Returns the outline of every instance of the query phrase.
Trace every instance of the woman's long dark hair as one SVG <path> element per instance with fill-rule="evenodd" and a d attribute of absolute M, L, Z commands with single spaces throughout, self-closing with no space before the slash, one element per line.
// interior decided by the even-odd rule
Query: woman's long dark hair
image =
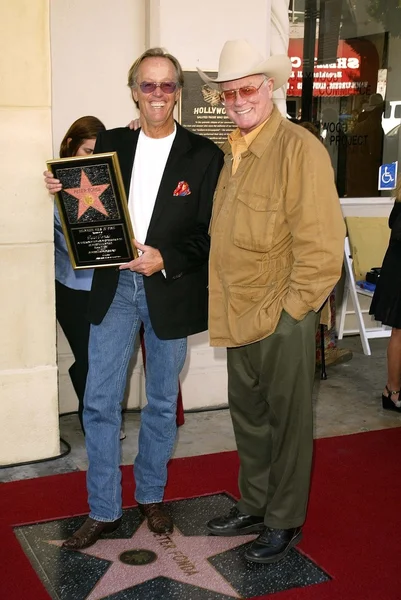
<path fill-rule="evenodd" d="M 100 120 L 93 116 L 85 116 L 78 119 L 70 126 L 61 143 L 59 154 L 60 158 L 72 157 L 75 156 L 79 148 L 86 139 L 96 139 L 98 133 L 106 129 L 104 125 Z"/>

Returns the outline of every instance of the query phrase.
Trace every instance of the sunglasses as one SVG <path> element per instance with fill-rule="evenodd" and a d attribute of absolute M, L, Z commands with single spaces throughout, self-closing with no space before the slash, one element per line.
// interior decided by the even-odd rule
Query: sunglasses
<path fill-rule="evenodd" d="M 142 92 L 146 94 L 153 93 L 159 86 L 163 93 L 170 94 L 175 92 L 177 88 L 177 83 L 172 81 L 163 82 L 159 83 L 153 82 L 147 82 L 145 81 L 141 83 L 140 82 L 139 86 Z"/>
<path fill-rule="evenodd" d="M 237 94 L 244 99 L 249 99 L 253 97 L 258 92 L 260 88 L 268 79 L 264 79 L 260 85 L 256 87 L 257 86 L 246 86 L 235 89 L 220 91 L 220 98 L 221 102 L 223 102 L 227 104 L 231 104 L 235 102 L 237 98 Z"/>

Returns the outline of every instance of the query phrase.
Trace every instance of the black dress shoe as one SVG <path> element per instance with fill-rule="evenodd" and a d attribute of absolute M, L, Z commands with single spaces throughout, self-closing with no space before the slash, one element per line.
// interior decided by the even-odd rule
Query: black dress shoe
<path fill-rule="evenodd" d="M 264 563 L 274 563 L 284 558 L 291 548 L 297 544 L 302 538 L 302 531 L 299 526 L 298 528 L 282 529 L 266 528 L 264 532 L 255 540 L 245 553 L 245 558 L 251 562 Z"/>
<path fill-rule="evenodd" d="M 111 522 L 104 522 L 95 520 L 90 517 L 88 517 L 80 528 L 69 538 L 63 542 L 62 547 L 71 550 L 79 550 L 87 548 L 95 544 L 102 535 L 103 534 L 111 533 L 117 529 L 121 522 L 121 518 Z"/>
<path fill-rule="evenodd" d="M 262 516 L 254 516 L 245 514 L 241 512 L 234 506 L 227 515 L 213 519 L 207 523 L 207 528 L 212 534 L 222 536 L 230 536 L 243 535 L 263 531 L 265 527 Z"/>

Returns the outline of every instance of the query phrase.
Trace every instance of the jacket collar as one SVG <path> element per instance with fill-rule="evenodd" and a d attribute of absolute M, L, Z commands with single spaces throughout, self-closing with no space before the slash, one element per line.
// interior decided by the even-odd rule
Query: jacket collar
<path fill-rule="evenodd" d="M 125 143 L 125 149 L 121 156 L 119 157 L 122 168 L 122 173 L 125 189 L 128 196 L 132 173 L 132 172 L 136 150 L 141 129 L 140 128 L 136 130 L 127 130 L 127 137 Z M 170 167 L 181 155 L 189 150 L 192 146 L 188 133 L 183 127 L 176 122 L 176 126 L 177 130 L 168 159 L 166 166 Z"/>
<path fill-rule="evenodd" d="M 148 236 L 151 232 L 159 219 L 170 195 L 165 193 L 165 189 L 173 191 L 177 182 L 177 174 L 181 170 L 177 166 L 182 158 L 192 147 L 192 143 L 188 131 L 176 122 L 177 131 L 167 160 L 156 199 L 154 208 L 148 230 Z"/>
<path fill-rule="evenodd" d="M 283 119 L 281 114 L 276 106 L 274 106 L 270 117 L 255 139 L 251 143 L 248 150 L 260 158 L 262 155 L 277 131 Z M 231 145 L 227 139 L 222 148 L 223 152 L 227 155 L 231 155 Z"/>

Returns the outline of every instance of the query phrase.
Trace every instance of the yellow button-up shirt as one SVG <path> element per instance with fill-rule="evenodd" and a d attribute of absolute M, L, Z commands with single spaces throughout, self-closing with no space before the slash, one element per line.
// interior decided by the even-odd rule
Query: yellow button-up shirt
<path fill-rule="evenodd" d="M 241 158 L 242 154 L 246 151 L 264 126 L 266 122 L 265 120 L 261 125 L 244 136 L 240 132 L 238 128 L 229 134 L 228 139 L 231 146 L 233 158 L 232 163 L 232 174 L 235 174 L 238 168 Z"/>

